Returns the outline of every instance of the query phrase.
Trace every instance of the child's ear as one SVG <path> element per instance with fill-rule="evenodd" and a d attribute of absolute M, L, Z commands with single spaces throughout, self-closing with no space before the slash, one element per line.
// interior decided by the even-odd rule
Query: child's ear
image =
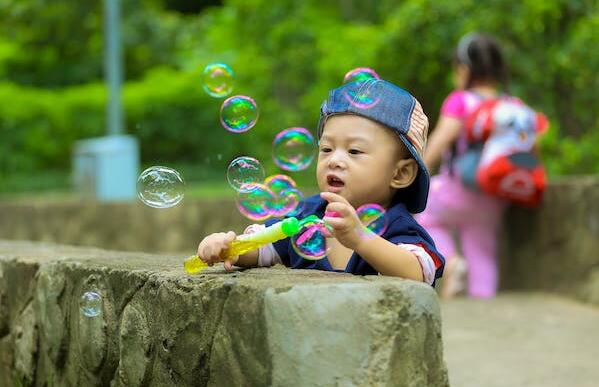
<path fill-rule="evenodd" d="M 416 178 L 418 171 L 418 165 L 413 158 L 408 158 L 399 160 L 396 165 L 396 169 L 391 181 L 391 187 L 397 189 L 403 188 L 407 187 L 413 183 Z"/>

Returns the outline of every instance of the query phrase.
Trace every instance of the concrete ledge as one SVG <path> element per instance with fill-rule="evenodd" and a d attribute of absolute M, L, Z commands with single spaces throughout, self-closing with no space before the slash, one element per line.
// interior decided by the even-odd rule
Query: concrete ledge
<path fill-rule="evenodd" d="M 116 252 L 37 243 L 0 241 L 0 385 L 95 386 L 325 386 L 338 385 L 415 386 L 449 386 L 442 354 L 440 313 L 436 295 L 432 288 L 421 283 L 385 277 L 365 277 L 309 271 L 296 271 L 283 268 L 255 269 L 226 274 L 219 268 L 212 268 L 198 276 L 190 277 L 182 272 L 182 257 Z M 103 296 L 102 313 L 94 318 L 84 317 L 79 310 L 80 296 L 87 290 L 95 290 Z"/>

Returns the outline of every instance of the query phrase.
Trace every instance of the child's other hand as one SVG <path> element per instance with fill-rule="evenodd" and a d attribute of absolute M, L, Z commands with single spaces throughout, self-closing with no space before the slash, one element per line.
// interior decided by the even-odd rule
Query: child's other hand
<path fill-rule="evenodd" d="M 227 251 L 230 247 L 232 242 L 236 237 L 235 232 L 230 231 L 226 233 L 215 233 L 208 236 L 203 239 L 198 246 L 197 253 L 201 260 L 211 266 L 218 262 L 224 261 L 224 266 L 227 271 L 231 270 L 233 265 L 237 262 L 238 256 L 230 257 L 227 256 Z"/>
<path fill-rule="evenodd" d="M 337 194 L 329 192 L 322 192 L 320 197 L 329 202 L 326 208 L 324 222 L 332 228 L 332 234 L 342 245 L 355 251 L 362 238 L 363 232 L 363 226 L 353 206 L 344 198 Z M 335 213 L 334 216 L 327 215 L 327 213 Z"/>

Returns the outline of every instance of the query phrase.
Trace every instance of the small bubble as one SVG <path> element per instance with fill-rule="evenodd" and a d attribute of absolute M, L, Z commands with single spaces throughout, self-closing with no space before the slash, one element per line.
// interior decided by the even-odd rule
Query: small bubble
<path fill-rule="evenodd" d="M 356 81 L 364 81 L 370 79 L 380 79 L 380 77 L 373 69 L 365 67 L 361 67 L 350 70 L 346 73 L 344 77 L 343 83 L 348 83 Z"/>
<path fill-rule="evenodd" d="M 225 97 L 231 93 L 233 89 L 234 79 L 234 74 L 232 70 L 228 65 L 221 63 L 213 63 L 206 66 L 203 73 L 203 88 L 210 96 L 218 98 Z"/>
<path fill-rule="evenodd" d="M 282 131 L 276 135 L 273 141 L 273 161 L 281 168 L 288 171 L 300 171 L 306 169 L 311 163 L 314 158 L 316 148 L 314 138 L 306 128 L 294 127 Z"/>
<path fill-rule="evenodd" d="M 359 207 L 356 212 L 360 220 L 365 227 L 373 233 L 377 235 L 382 235 L 385 231 L 387 227 L 387 222 L 385 214 L 386 213 L 385 209 L 381 206 L 377 204 L 366 204 Z"/>
<path fill-rule="evenodd" d="M 184 187 L 185 183 L 179 173 L 173 169 L 161 166 L 153 166 L 143 171 L 138 178 L 137 184 L 138 198 L 145 204 L 154 208 L 169 208 L 178 204 L 184 198 Z"/>
<path fill-rule="evenodd" d="M 88 291 L 83 294 L 81 298 L 80 305 L 80 309 L 82 314 L 87 317 L 96 317 L 100 315 L 102 311 L 102 300 L 101 296 L 97 293 L 92 291 Z"/>
<path fill-rule="evenodd" d="M 351 89 L 344 92 L 344 96 L 349 103 L 355 107 L 362 110 L 366 110 L 374 107 L 380 102 L 380 98 L 376 95 L 373 86 L 372 88 L 373 82 L 367 81 L 362 83 L 358 89 Z"/>
<path fill-rule="evenodd" d="M 264 180 L 264 184 L 270 188 L 275 194 L 279 195 L 284 190 L 292 188 L 296 188 L 297 186 L 296 182 L 289 176 L 282 174 L 278 174 L 276 175 L 272 175 L 268 177 Z"/>
<path fill-rule="evenodd" d="M 238 193 L 237 202 L 237 206 L 240 213 L 249 219 L 255 221 L 264 221 L 270 217 L 272 212 L 272 204 L 275 200 L 275 196 L 271 190 L 263 184 L 252 183 L 250 184 L 244 185 Z"/>
<path fill-rule="evenodd" d="M 326 255 L 327 249 L 325 225 L 323 221 L 316 217 L 309 217 L 300 221 L 300 231 L 292 237 L 292 247 L 298 255 L 308 260 L 318 260 L 324 258 Z"/>
<path fill-rule="evenodd" d="M 246 188 L 243 186 L 249 187 L 250 184 L 258 184 L 262 182 L 265 175 L 264 168 L 258 160 L 254 158 L 246 156 L 241 156 L 233 160 L 229 165 L 227 171 L 227 179 L 231 187 L 237 191 L 241 191 Z"/>
<path fill-rule="evenodd" d="M 227 130 L 234 133 L 241 133 L 247 131 L 253 127 L 256 123 L 259 115 L 258 108 L 255 102 L 252 98 L 245 96 L 238 95 L 229 98 L 224 101 L 221 107 L 221 125 Z"/>

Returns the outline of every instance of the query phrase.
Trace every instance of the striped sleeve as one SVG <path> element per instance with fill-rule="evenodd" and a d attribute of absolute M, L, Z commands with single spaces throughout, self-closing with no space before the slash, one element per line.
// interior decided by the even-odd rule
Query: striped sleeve
<path fill-rule="evenodd" d="M 414 254 L 417 258 L 421 266 L 423 273 L 423 279 L 427 284 L 432 285 L 435 280 L 435 275 L 437 268 L 433 258 L 431 256 L 422 246 L 414 244 L 400 243 L 399 242 L 398 246 Z"/>

